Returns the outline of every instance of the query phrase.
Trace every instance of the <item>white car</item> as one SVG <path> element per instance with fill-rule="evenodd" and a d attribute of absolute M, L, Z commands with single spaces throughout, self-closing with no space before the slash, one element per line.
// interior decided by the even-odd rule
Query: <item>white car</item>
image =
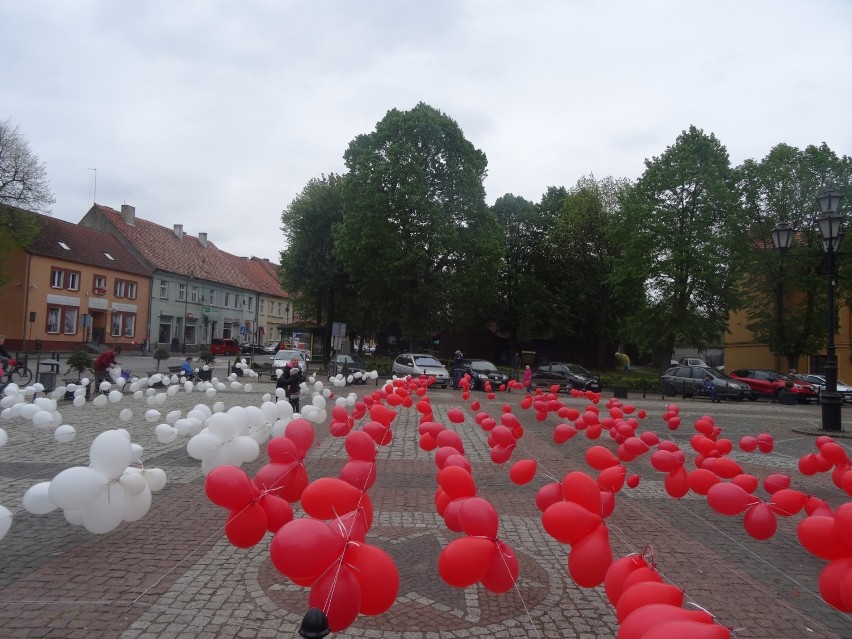
<path fill-rule="evenodd" d="M 445 366 L 433 356 L 428 354 L 408 353 L 402 353 L 395 360 L 392 367 L 392 373 L 398 377 L 403 377 L 407 376 L 418 377 L 422 375 L 430 376 L 434 376 L 436 385 L 446 389 L 451 382 L 451 377 Z"/>
<path fill-rule="evenodd" d="M 274 357 L 272 358 L 273 366 L 277 368 L 279 367 L 283 369 L 294 357 L 298 357 L 300 368 L 304 376 L 307 377 L 307 363 L 303 352 L 295 350 L 282 349 L 277 351 Z"/>
<path fill-rule="evenodd" d="M 826 380 L 823 375 L 803 374 L 795 374 L 791 376 L 802 381 L 807 382 L 818 388 L 820 393 L 824 392 L 826 387 Z M 844 403 L 852 403 L 852 387 L 839 380 L 837 382 L 837 391 L 842 397 Z"/>

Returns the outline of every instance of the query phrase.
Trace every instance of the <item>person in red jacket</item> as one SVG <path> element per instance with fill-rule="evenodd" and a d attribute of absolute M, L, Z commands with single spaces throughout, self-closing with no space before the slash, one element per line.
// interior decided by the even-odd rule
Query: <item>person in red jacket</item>
<path fill-rule="evenodd" d="M 100 373 L 106 372 L 111 367 L 118 365 L 118 363 L 115 358 L 115 353 L 111 350 L 107 350 L 97 357 L 93 364 L 93 372 Z"/>

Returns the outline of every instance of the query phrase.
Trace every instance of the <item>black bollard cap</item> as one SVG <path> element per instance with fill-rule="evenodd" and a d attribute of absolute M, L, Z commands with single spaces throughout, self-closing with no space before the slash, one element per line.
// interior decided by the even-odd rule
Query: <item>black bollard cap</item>
<path fill-rule="evenodd" d="M 300 628 L 297 634 L 306 639 L 320 639 L 327 636 L 330 633 L 328 621 L 326 616 L 319 608 L 311 608 L 304 617 Z"/>

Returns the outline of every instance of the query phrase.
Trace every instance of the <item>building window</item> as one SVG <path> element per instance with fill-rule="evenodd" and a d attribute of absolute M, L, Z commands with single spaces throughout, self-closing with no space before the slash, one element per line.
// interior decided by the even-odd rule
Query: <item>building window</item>
<path fill-rule="evenodd" d="M 78 310 L 76 307 L 54 306 L 47 307 L 46 332 L 52 334 L 57 334 L 62 333 L 68 335 L 73 335 L 77 334 L 77 326 Z"/>
<path fill-rule="evenodd" d="M 116 280 L 114 287 L 114 293 L 115 297 L 120 298 L 125 297 L 126 286 L 126 282 L 122 280 Z"/>
<path fill-rule="evenodd" d="M 261 298 L 259 301 L 259 313 L 261 314 L 265 314 L 265 299 Z"/>
<path fill-rule="evenodd" d="M 230 304 L 230 294 L 229 292 L 225 292 L 224 302 L 224 306 L 227 308 Z"/>
<path fill-rule="evenodd" d="M 107 287 L 107 280 L 105 276 L 101 275 L 93 275 L 93 292 L 97 295 L 102 295 L 106 293 Z"/>
<path fill-rule="evenodd" d="M 67 271 L 66 274 L 66 279 L 67 289 L 73 291 L 78 291 L 80 288 L 80 273 L 76 271 Z"/>
<path fill-rule="evenodd" d="M 51 272 L 51 287 L 60 289 L 63 288 L 64 280 L 64 271 L 54 268 Z"/>
<path fill-rule="evenodd" d="M 163 299 L 167 299 L 168 297 L 168 284 L 169 283 L 164 280 L 160 280 L 160 298 Z"/>
<path fill-rule="evenodd" d="M 216 304 L 216 292 L 213 288 L 210 291 L 209 301 L 209 305 L 212 306 Z"/>
<path fill-rule="evenodd" d="M 179 283 L 178 286 L 178 293 L 177 300 L 180 301 L 185 301 L 186 297 L 186 288 L 184 283 Z"/>
<path fill-rule="evenodd" d="M 193 304 L 198 302 L 198 287 L 194 286 L 192 286 L 190 290 L 190 300 Z"/>
<path fill-rule="evenodd" d="M 111 329 L 111 335 L 114 337 L 133 337 L 135 333 L 135 323 L 136 315 L 132 313 L 113 312 L 112 316 Z"/>
<path fill-rule="evenodd" d="M 136 299 L 137 293 L 137 284 L 134 282 L 127 282 L 127 298 L 132 299 Z"/>
<path fill-rule="evenodd" d="M 135 333 L 135 314 L 124 314 L 123 322 L 124 326 L 124 337 L 133 337 Z"/>
<path fill-rule="evenodd" d="M 248 310 L 251 311 L 252 311 L 253 305 L 253 297 L 248 297 Z"/>

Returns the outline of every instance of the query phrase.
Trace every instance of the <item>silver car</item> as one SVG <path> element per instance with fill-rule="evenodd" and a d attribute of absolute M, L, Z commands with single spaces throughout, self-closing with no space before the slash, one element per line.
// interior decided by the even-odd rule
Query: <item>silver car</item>
<path fill-rule="evenodd" d="M 434 376 L 435 380 L 435 384 L 443 388 L 447 388 L 451 381 L 450 375 L 444 365 L 433 356 L 428 354 L 408 353 L 403 353 L 398 356 L 393 363 L 392 370 L 393 375 L 400 377 L 410 376 L 417 377 L 421 375 Z"/>
<path fill-rule="evenodd" d="M 795 374 L 791 376 L 801 381 L 807 382 L 818 388 L 820 393 L 824 392 L 826 387 L 826 381 L 825 376 L 821 375 L 807 374 Z M 852 403 L 852 387 L 839 380 L 837 382 L 837 391 L 842 397 L 844 403 Z"/>
<path fill-rule="evenodd" d="M 273 365 L 276 368 L 284 368 L 294 357 L 298 358 L 300 368 L 304 376 L 307 377 L 307 364 L 303 352 L 295 350 L 281 349 L 275 355 L 272 359 Z"/>

